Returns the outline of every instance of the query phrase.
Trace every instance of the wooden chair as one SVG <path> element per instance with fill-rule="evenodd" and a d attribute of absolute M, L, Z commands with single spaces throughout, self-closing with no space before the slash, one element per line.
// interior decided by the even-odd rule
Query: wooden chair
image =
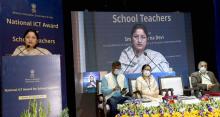
<path fill-rule="evenodd" d="M 107 102 L 104 95 L 101 93 L 101 82 L 102 81 L 98 80 L 96 82 L 97 89 L 97 93 L 96 98 L 97 96 L 96 100 L 97 99 L 96 101 L 97 105 L 97 117 L 107 117 L 107 115 L 110 110 L 110 107 L 107 103 L 106 105 Z"/>
<path fill-rule="evenodd" d="M 142 98 L 141 92 L 136 90 L 136 78 L 130 78 L 128 82 L 129 91 L 130 95 L 134 98 Z"/>

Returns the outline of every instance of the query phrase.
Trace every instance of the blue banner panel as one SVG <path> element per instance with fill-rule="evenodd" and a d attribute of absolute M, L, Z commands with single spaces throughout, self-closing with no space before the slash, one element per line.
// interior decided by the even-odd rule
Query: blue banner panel
<path fill-rule="evenodd" d="M 63 30 L 62 7 L 61 0 L 48 0 L 44 1 L 34 0 L 13 0 L 7 1 L 9 0 L 4 0 L 1 4 L 1 42 L 3 43 L 2 48 L 3 55 L 9 54 L 13 54 L 12 53 L 17 46 L 23 44 L 24 40 L 23 35 L 26 29 L 36 29 L 38 32 L 40 38 L 39 42 L 39 46 L 42 47 L 46 48 L 54 54 L 62 54 L 64 49 L 63 44 Z"/>
<path fill-rule="evenodd" d="M 38 31 L 39 37 L 39 47 L 45 48 L 51 52 L 52 54 L 56 54 L 61 55 L 62 81 L 63 87 L 61 92 L 66 92 L 65 65 L 64 50 L 63 27 L 63 21 L 62 0 L 0 0 L 0 33 L 0 48 L 1 46 L 0 56 L 11 55 L 17 46 L 24 44 L 24 32 L 28 29 L 34 29 Z M 66 105 L 66 94 L 63 94 L 63 104 Z"/>
<path fill-rule="evenodd" d="M 31 105 L 30 101 L 35 99 L 36 103 L 36 108 L 32 109 L 30 113 L 36 112 L 38 116 L 42 116 L 42 110 L 46 110 L 43 113 L 47 115 L 47 117 L 58 117 L 60 114 L 62 109 L 61 80 L 60 58 L 57 54 L 52 56 L 38 56 L 30 57 L 32 56 L 24 57 L 19 56 L 17 57 L 11 57 L 9 56 L 3 57 L 2 66 L 3 71 L 2 72 L 2 113 L 3 117 L 20 117 L 25 111 L 27 115 L 27 110 L 30 110 L 30 105 L 34 106 L 33 102 Z"/>

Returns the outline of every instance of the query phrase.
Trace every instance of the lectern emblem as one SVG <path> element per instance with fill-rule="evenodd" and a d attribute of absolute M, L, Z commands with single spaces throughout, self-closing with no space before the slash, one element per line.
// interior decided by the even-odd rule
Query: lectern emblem
<path fill-rule="evenodd" d="M 30 72 L 30 79 L 34 79 L 35 77 L 35 70 L 31 69 Z"/>
<path fill-rule="evenodd" d="M 32 10 L 31 8 L 32 13 L 36 13 L 36 4 L 32 3 L 31 6 Z"/>
<path fill-rule="evenodd" d="M 29 73 L 29 77 L 27 78 L 25 78 L 25 82 L 28 83 L 33 83 L 40 82 L 40 77 L 39 79 L 36 75 L 36 71 L 34 69 L 30 69 Z"/>

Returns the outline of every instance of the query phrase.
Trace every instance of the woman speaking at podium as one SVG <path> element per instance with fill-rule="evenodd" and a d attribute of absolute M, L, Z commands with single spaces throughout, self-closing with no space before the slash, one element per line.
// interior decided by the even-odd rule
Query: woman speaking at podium
<path fill-rule="evenodd" d="M 38 42 L 39 36 L 37 32 L 35 31 L 37 30 L 29 29 L 27 30 L 26 30 L 25 34 L 24 32 L 25 45 L 21 45 L 16 48 L 12 55 L 13 56 L 27 56 L 42 55 L 52 55 L 52 53 L 46 49 L 38 47 L 36 46 L 38 46 Z"/>

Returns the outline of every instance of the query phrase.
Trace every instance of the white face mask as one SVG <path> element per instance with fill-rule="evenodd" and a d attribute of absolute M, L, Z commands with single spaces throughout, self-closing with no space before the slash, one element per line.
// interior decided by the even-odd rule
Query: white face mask
<path fill-rule="evenodd" d="M 202 73 L 205 73 L 207 70 L 207 68 L 203 67 L 202 67 L 198 70 Z"/>
<path fill-rule="evenodd" d="M 114 72 L 115 75 L 119 75 L 121 71 L 121 69 L 115 69 Z"/>
<path fill-rule="evenodd" d="M 143 73 L 143 75 L 148 77 L 149 75 L 150 77 L 151 73 L 149 70 L 144 70 Z"/>

